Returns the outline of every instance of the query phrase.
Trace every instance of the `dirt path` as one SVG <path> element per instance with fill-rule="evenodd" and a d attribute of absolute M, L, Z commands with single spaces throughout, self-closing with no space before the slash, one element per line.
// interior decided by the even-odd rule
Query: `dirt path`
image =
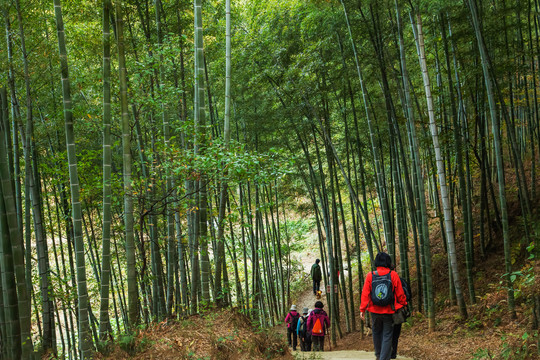
<path fill-rule="evenodd" d="M 371 352 L 349 350 L 344 350 L 340 351 L 334 351 L 315 353 L 307 353 L 295 352 L 295 359 L 316 360 L 338 360 L 345 359 L 368 360 L 375 360 L 375 355 Z M 414 360 L 409 358 L 398 356 L 397 359 L 400 360 Z"/>

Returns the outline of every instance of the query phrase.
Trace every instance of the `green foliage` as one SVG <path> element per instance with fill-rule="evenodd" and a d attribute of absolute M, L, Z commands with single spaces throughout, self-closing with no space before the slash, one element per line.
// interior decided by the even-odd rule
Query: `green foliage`
<path fill-rule="evenodd" d="M 122 334 L 117 338 L 117 343 L 120 348 L 130 355 L 134 355 L 152 345 L 152 343 L 149 339 L 144 336 L 140 337 L 138 332 L 133 332 L 131 333 Z"/>
<path fill-rule="evenodd" d="M 508 334 L 501 337 L 501 344 L 498 349 L 494 350 L 483 348 L 478 349 L 473 355 L 473 359 L 479 360 L 483 359 L 504 360 L 524 360 L 535 359 L 538 354 L 537 346 L 536 342 L 538 341 L 538 331 L 530 332 L 526 331 L 520 334 Z"/>
<path fill-rule="evenodd" d="M 535 246 L 532 241 L 527 248 L 529 255 L 527 262 L 523 265 L 521 269 L 508 273 L 503 274 L 501 278 L 509 277 L 509 279 L 515 291 L 516 298 L 524 296 L 530 300 L 530 295 L 536 291 L 537 281 L 537 274 L 535 268 L 535 261 L 536 257 L 535 252 Z M 506 288 L 502 279 L 499 283 L 501 287 Z"/>
<path fill-rule="evenodd" d="M 111 342 L 107 341 L 98 341 L 96 345 L 96 347 L 97 351 L 105 356 L 107 356 L 111 351 L 113 347 Z"/>
<path fill-rule="evenodd" d="M 484 325 L 483 319 L 478 319 L 475 315 L 474 317 L 468 318 L 466 322 L 466 325 L 469 330 L 476 330 L 481 329 L 485 326 Z"/>
<path fill-rule="evenodd" d="M 473 360 L 492 359 L 493 359 L 493 357 L 488 349 L 478 349 L 473 355 Z"/>
<path fill-rule="evenodd" d="M 128 353 L 132 355 L 136 353 L 136 349 L 135 345 L 136 339 L 136 335 L 132 333 L 133 334 L 124 334 L 119 336 L 117 342 L 121 349 Z"/>

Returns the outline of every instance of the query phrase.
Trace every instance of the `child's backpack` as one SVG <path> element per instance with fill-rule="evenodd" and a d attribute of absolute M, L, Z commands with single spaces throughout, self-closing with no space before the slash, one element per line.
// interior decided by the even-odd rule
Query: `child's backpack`
<path fill-rule="evenodd" d="M 315 321 L 314 325 L 312 329 L 312 334 L 315 335 L 323 335 L 324 333 L 324 331 L 322 323 L 320 318 L 318 316 Z"/>
<path fill-rule="evenodd" d="M 391 276 L 391 272 L 385 275 L 378 275 L 377 271 L 372 273 L 372 282 L 371 299 L 373 304 L 379 306 L 386 306 L 394 304 L 394 296 L 392 283 Z"/>
<path fill-rule="evenodd" d="M 307 316 L 302 316 L 301 319 L 300 325 L 298 333 L 301 337 L 305 337 L 307 332 Z"/>
<path fill-rule="evenodd" d="M 298 323 L 299 317 L 300 319 L 300 314 L 296 313 L 298 314 L 294 315 L 291 314 L 292 319 L 291 322 L 291 329 L 296 330 Z"/>

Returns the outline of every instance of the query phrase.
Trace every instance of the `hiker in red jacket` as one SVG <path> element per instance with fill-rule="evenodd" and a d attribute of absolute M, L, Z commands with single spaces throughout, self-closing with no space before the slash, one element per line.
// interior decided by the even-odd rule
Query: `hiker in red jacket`
<path fill-rule="evenodd" d="M 395 271 L 391 271 L 392 262 L 391 258 L 387 253 L 381 252 L 375 257 L 375 264 L 377 271 L 368 273 L 366 277 L 361 296 L 360 314 L 363 321 L 365 318 L 365 312 L 370 311 L 372 318 L 372 333 L 375 352 L 375 355 L 378 360 L 387 360 L 391 359 L 393 330 L 393 323 L 392 314 L 397 310 L 407 305 L 406 297 L 399 276 Z"/>
<path fill-rule="evenodd" d="M 286 316 L 285 321 L 287 324 L 287 333 L 288 345 L 293 347 L 293 351 L 296 351 L 297 343 L 297 333 L 296 331 L 298 322 L 300 315 L 296 310 L 296 305 L 292 305 L 290 311 Z"/>
<path fill-rule="evenodd" d="M 315 302 L 315 309 L 311 313 L 308 318 L 307 322 L 307 326 L 308 332 L 310 332 L 312 337 L 313 351 L 324 351 L 324 339 L 326 331 L 330 326 L 330 322 L 327 313 L 323 310 L 324 304 L 320 301 Z"/>

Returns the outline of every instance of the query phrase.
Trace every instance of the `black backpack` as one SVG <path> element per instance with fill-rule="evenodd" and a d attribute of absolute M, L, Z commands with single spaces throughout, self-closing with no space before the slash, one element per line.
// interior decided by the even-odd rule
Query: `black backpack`
<path fill-rule="evenodd" d="M 404 307 L 404 315 L 406 320 L 411 315 L 411 311 L 409 309 L 410 301 L 412 298 L 412 293 L 409 285 L 404 279 L 400 277 L 401 282 L 406 298 L 408 305 Z"/>
<path fill-rule="evenodd" d="M 371 299 L 373 304 L 379 306 L 386 306 L 394 304 L 394 299 L 393 286 L 391 278 L 391 272 L 385 275 L 378 275 L 377 271 L 372 273 L 372 282 Z"/>
<path fill-rule="evenodd" d="M 409 303 L 412 297 L 411 289 L 410 289 L 409 285 L 406 281 L 406 280 L 400 277 L 402 287 L 406 296 L 406 300 L 408 304 Z"/>
<path fill-rule="evenodd" d="M 298 321 L 300 317 L 300 314 L 297 313 L 296 315 L 291 315 L 292 318 L 291 323 L 291 329 L 293 329 L 293 331 L 296 331 Z"/>

